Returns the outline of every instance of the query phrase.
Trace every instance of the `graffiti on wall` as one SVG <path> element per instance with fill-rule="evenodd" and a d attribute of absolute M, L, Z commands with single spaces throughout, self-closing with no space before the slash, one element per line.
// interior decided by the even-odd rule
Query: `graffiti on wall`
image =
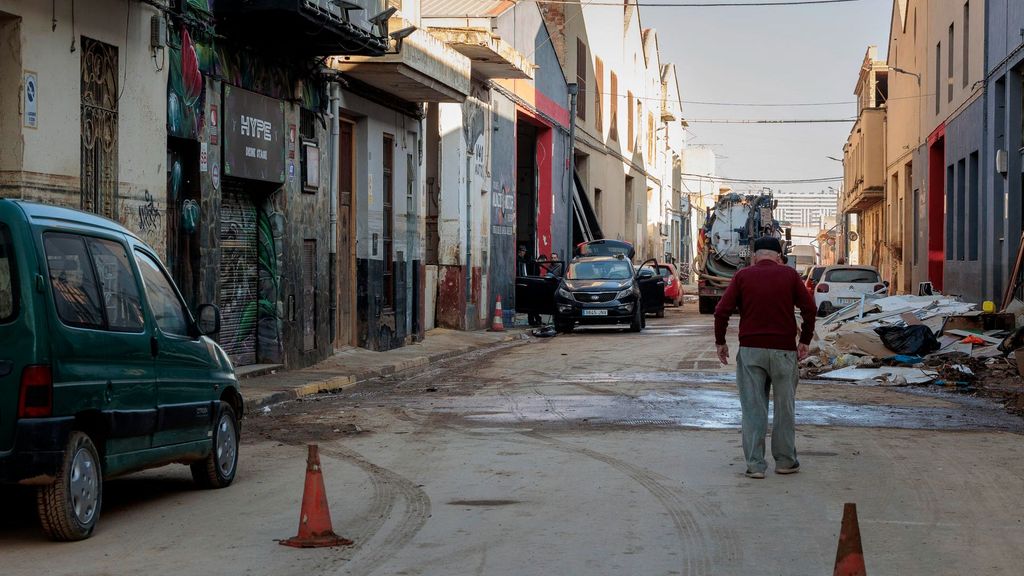
<path fill-rule="evenodd" d="M 280 189 L 267 197 L 258 216 L 258 321 L 257 328 L 259 349 L 258 356 L 263 362 L 280 363 L 283 359 L 282 324 L 281 275 L 284 253 L 284 238 L 286 219 L 281 203 L 284 199 L 284 190 Z"/>
<path fill-rule="evenodd" d="M 167 133 L 172 136 L 197 140 L 201 134 L 203 114 L 204 84 L 199 65 L 199 57 L 195 46 L 187 29 L 183 26 L 172 32 L 168 47 L 169 70 L 167 104 Z"/>
<path fill-rule="evenodd" d="M 144 235 L 156 231 L 159 227 L 161 216 L 161 211 L 156 205 L 154 199 L 149 190 L 145 190 L 143 200 L 137 207 L 137 230 Z"/>

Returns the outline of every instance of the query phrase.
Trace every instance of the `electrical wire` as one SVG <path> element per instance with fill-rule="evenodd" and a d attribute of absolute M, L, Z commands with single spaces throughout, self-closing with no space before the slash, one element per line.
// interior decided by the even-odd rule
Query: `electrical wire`
<path fill-rule="evenodd" d="M 716 182 L 737 183 L 764 184 L 800 184 L 821 183 L 841 181 L 845 178 L 841 177 L 812 178 L 796 179 L 761 179 L 739 178 L 733 178 L 718 176 L 713 176 L 683 172 L 680 176 L 693 179 L 704 180 Z"/>
<path fill-rule="evenodd" d="M 860 2 L 864 0 L 782 0 L 773 2 L 760 1 L 754 2 L 712 2 L 706 3 L 684 2 L 667 2 L 663 3 L 653 2 L 627 2 L 629 5 L 643 7 L 711 8 L 720 7 L 780 7 L 793 6 L 838 4 Z M 578 0 L 517 0 L 517 3 L 533 2 L 543 4 L 579 4 Z M 606 1 L 590 1 L 586 5 L 599 6 L 608 6 L 623 7 L 624 2 Z"/>

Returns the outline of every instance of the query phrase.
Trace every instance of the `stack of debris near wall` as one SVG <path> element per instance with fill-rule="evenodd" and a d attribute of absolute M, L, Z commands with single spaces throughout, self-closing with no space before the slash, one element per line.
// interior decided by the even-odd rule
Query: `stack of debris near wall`
<path fill-rule="evenodd" d="M 890 386 L 941 386 L 948 390 L 996 398 L 1004 402 L 1012 412 L 1024 414 L 1024 386 L 1020 375 L 1024 372 L 1024 303 L 1015 300 L 1002 313 L 986 313 L 975 309 L 976 305 L 941 295 L 924 296 L 895 296 L 875 298 L 868 297 L 819 321 L 809 357 L 801 362 L 801 377 Z"/>

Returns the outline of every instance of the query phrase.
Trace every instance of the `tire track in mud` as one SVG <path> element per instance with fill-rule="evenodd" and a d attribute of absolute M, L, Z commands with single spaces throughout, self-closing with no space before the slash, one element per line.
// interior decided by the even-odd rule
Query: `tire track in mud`
<path fill-rule="evenodd" d="M 321 447 L 320 452 L 333 458 L 355 465 L 367 474 L 373 489 L 372 504 L 364 519 L 352 524 L 359 527 L 345 535 L 356 542 L 344 561 L 348 563 L 344 572 L 354 576 L 368 576 L 410 542 L 425 524 L 431 513 L 431 502 L 429 496 L 411 481 L 392 471 L 370 462 L 354 451 L 341 447 Z M 372 549 L 367 547 L 393 516 L 399 500 L 404 502 L 397 525 L 384 535 L 379 543 L 375 543 Z"/>
<path fill-rule="evenodd" d="M 704 528 L 694 515 L 687 507 L 680 493 L 685 491 L 676 487 L 668 488 L 662 478 L 648 470 L 594 450 L 574 445 L 540 433 L 531 431 L 519 433 L 549 447 L 568 453 L 588 457 L 605 463 L 630 477 L 655 497 L 668 513 L 684 548 L 683 553 L 685 560 L 680 572 L 681 576 L 698 576 L 711 574 L 711 569 L 721 552 L 727 552 L 732 554 L 731 560 L 738 560 L 739 549 L 734 544 L 714 555 L 709 551 L 708 538 L 704 532 Z M 726 543 L 735 544 L 735 536 L 727 530 L 711 529 L 712 535 Z M 691 501 L 697 501 L 702 497 L 692 493 L 687 495 Z M 714 511 L 713 507 L 705 507 L 709 511 Z"/>

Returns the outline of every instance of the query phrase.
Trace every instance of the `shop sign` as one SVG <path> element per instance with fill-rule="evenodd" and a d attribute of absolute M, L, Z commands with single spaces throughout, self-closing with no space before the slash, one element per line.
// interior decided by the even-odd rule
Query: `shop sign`
<path fill-rule="evenodd" d="M 223 137 L 224 175 L 234 177 L 278 183 L 285 183 L 284 105 L 283 101 L 267 97 L 232 86 L 225 86 L 224 96 Z"/>

